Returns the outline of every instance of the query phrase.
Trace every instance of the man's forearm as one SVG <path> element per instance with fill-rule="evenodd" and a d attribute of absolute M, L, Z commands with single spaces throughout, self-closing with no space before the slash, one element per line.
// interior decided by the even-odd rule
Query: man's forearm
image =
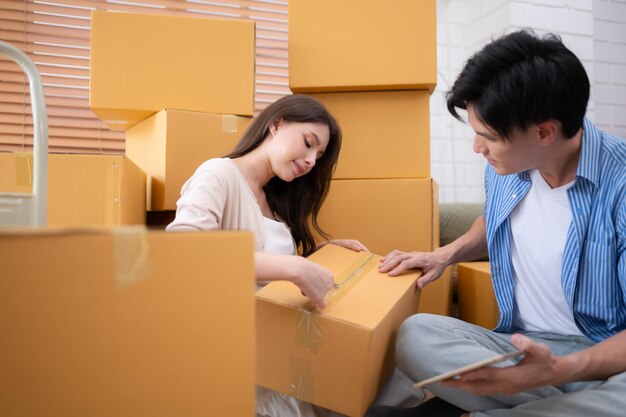
<path fill-rule="evenodd" d="M 448 264 L 453 264 L 477 259 L 487 255 L 486 226 L 485 220 L 482 215 L 474 221 L 469 231 L 451 243 L 439 249 L 438 249 L 448 260 Z"/>
<path fill-rule="evenodd" d="M 563 383 L 573 381 L 603 380 L 615 375 L 626 371 L 626 330 L 592 347 L 561 358 L 559 358 L 557 365 L 560 369 L 559 373 L 561 374 L 558 383 Z"/>

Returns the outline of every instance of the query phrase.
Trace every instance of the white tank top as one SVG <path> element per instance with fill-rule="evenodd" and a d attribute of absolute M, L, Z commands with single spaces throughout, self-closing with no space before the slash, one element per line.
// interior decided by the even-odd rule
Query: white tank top
<path fill-rule="evenodd" d="M 262 252 L 267 253 L 287 255 L 295 255 L 297 250 L 295 246 L 295 242 L 287 225 L 283 222 L 275 220 L 262 216 L 263 218 L 265 242 Z M 257 291 L 269 282 L 265 282 L 257 281 L 256 286 Z"/>
<path fill-rule="evenodd" d="M 562 263 L 566 237 L 572 220 L 572 213 L 566 191 L 574 182 L 552 189 L 543 178 L 538 170 L 532 170 L 530 174 L 532 186 L 524 198 L 514 209 L 511 214 L 511 253 L 514 272 L 516 308 L 514 322 L 516 329 L 532 332 L 546 332 L 564 335 L 583 335 L 576 325 L 571 311 L 565 298 L 561 283 Z"/>
<path fill-rule="evenodd" d="M 293 238 L 289 229 L 285 223 L 280 221 L 274 220 L 263 216 L 263 220 L 265 229 L 265 243 L 263 252 L 268 253 L 276 254 L 295 255 L 295 244 Z"/>

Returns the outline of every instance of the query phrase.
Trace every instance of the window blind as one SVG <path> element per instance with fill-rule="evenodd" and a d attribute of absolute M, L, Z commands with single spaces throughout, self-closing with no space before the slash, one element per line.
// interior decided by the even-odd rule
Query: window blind
<path fill-rule="evenodd" d="M 290 93 L 288 85 L 287 32 L 287 1 L 273 0 L 136 0 L 132 1 L 112 0 L 0 0 L 0 39 L 12 44 L 27 54 L 36 65 L 42 77 L 49 127 L 49 146 L 51 152 L 120 154 L 124 152 L 124 132 L 111 131 L 89 110 L 89 61 L 90 17 L 92 9 L 153 14 L 252 20 L 256 22 L 256 64 L 255 109 L 257 113 L 279 98 Z M 33 131 L 28 82 L 20 67 L 8 58 L 0 55 L 0 151 L 27 151 L 32 149 Z"/>

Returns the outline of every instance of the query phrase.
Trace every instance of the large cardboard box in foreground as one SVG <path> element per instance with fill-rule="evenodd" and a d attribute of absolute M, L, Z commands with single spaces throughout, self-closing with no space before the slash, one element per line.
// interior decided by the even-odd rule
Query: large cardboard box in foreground
<path fill-rule="evenodd" d="M 327 308 L 315 311 L 296 286 L 287 282 L 272 282 L 257 292 L 257 382 L 261 386 L 291 395 L 297 398 L 351 416 L 362 416 L 395 366 L 395 335 L 402 321 L 418 311 L 419 293 L 414 284 L 420 273 L 416 272 L 393 278 L 378 272 L 377 267 L 380 257 L 366 252 L 355 252 L 333 245 L 327 245 L 308 258 L 335 272 L 335 282 L 340 286 L 329 295 Z"/>
<path fill-rule="evenodd" d="M 126 153 L 147 175 L 147 185 L 148 211 L 175 210 L 182 186 L 192 175 L 201 163 L 211 158 L 222 157 L 232 151 L 253 118 L 165 109 L 129 129 L 126 136 Z"/>
<path fill-rule="evenodd" d="M 319 92 L 426 89 L 433 90 L 437 80 L 436 67 L 436 0 L 396 0 L 392 2 L 377 0 L 365 1 L 359 0 L 289 0 L 289 77 L 290 87 L 293 92 Z"/>
<path fill-rule="evenodd" d="M 465 321 L 490 329 L 494 328 L 497 324 L 499 316 L 499 309 L 495 298 L 491 276 L 489 262 L 467 262 L 457 264 L 457 290 L 458 296 L 459 318 Z"/>
<path fill-rule="evenodd" d="M 428 91 L 409 91 L 357 92 L 310 94 L 322 102 L 337 119 L 342 130 L 342 146 L 337 165 L 333 178 L 338 179 L 397 178 L 425 178 L 430 176 L 430 150 L 429 95 Z"/>
<path fill-rule="evenodd" d="M 113 130 L 123 130 L 165 108 L 173 108 L 212 113 L 252 116 L 254 111 L 255 23 L 249 20 L 241 20 L 136 14 L 94 11 L 92 15 L 90 72 L 90 108 Z"/>
<path fill-rule="evenodd" d="M 18 233 L 0 232 L 0 412 L 2 416 L 116 417 L 153 416 L 253 416 L 255 408 L 255 365 L 253 240 L 250 233 L 223 232 L 165 233 L 123 228 L 99 232 L 51 230 Z"/>
<path fill-rule="evenodd" d="M 379 179 L 357 180 L 332 180 L 329 194 L 320 210 L 318 224 L 334 238 L 343 238 L 358 239 L 372 252 L 385 255 L 393 250 L 414 251 L 431 251 L 439 245 L 439 224 L 437 190 L 437 184 L 430 178 L 422 179 Z"/>
<path fill-rule="evenodd" d="M 50 154 L 48 158 L 48 195 L 47 224 L 53 226 L 105 226 L 145 224 L 146 212 L 145 192 L 146 176 L 128 157 L 112 155 Z M 24 153 L 0 153 L 0 192 L 27 193 L 32 192 L 33 164 L 32 154 Z"/>

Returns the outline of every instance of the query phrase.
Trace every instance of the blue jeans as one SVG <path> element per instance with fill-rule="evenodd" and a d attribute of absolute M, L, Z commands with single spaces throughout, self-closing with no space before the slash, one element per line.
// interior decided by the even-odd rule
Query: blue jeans
<path fill-rule="evenodd" d="M 398 367 L 410 380 L 419 381 L 486 358 L 516 350 L 510 342 L 510 334 L 498 333 L 453 318 L 426 314 L 418 314 L 407 319 L 400 329 L 397 340 L 396 353 Z M 496 394 L 489 396 L 476 396 L 463 391 L 434 384 L 427 388 L 439 397 L 471 413 L 473 417 L 498 416 L 504 417 L 565 416 L 624 416 L 626 408 L 626 372 L 604 381 L 577 382 L 558 386 L 547 386 L 512 395 Z M 593 346 L 595 342 L 583 336 L 566 336 L 543 333 L 526 333 L 535 341 L 548 345 L 553 354 L 561 356 Z M 511 366 L 515 362 L 507 361 L 495 366 Z"/>

